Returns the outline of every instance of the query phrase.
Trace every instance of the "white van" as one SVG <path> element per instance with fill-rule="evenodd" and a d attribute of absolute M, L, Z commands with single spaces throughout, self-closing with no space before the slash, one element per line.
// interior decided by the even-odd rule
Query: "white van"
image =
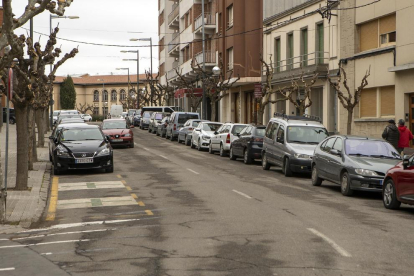
<path fill-rule="evenodd" d="M 111 118 L 120 118 L 123 111 L 123 106 L 121 105 L 111 105 L 111 111 L 110 109 Z"/>

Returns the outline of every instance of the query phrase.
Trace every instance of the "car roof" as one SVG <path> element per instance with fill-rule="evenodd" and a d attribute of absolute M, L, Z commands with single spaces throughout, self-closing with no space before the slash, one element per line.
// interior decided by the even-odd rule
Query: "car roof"
<path fill-rule="evenodd" d="M 69 123 L 65 122 L 65 123 L 60 124 L 56 127 L 60 128 L 58 127 L 62 128 L 68 126 L 83 126 L 88 124 L 84 123 L 77 123 L 79 122 L 75 123 Z"/>
<path fill-rule="evenodd" d="M 97 125 L 90 125 L 86 124 L 82 125 L 76 124 L 68 124 L 68 125 L 63 127 L 63 129 L 99 129 L 99 126 Z"/>
<path fill-rule="evenodd" d="M 199 115 L 199 113 L 195 112 L 185 112 L 179 111 L 175 111 L 172 113 L 179 114 L 195 114 Z"/>
<path fill-rule="evenodd" d="M 103 122 L 112 121 L 127 121 L 125 119 L 121 118 L 116 118 L 112 119 L 107 119 L 103 120 Z"/>
<path fill-rule="evenodd" d="M 302 119 L 290 119 L 288 120 L 280 118 L 273 118 L 269 121 L 272 122 L 281 122 L 284 124 L 291 126 L 311 126 L 320 127 L 324 127 L 324 125 L 318 121 Z"/>
<path fill-rule="evenodd" d="M 340 137 L 345 139 L 354 140 L 363 140 L 376 141 L 380 141 L 384 142 L 386 140 L 364 136 L 347 135 L 333 135 L 336 137 Z"/>

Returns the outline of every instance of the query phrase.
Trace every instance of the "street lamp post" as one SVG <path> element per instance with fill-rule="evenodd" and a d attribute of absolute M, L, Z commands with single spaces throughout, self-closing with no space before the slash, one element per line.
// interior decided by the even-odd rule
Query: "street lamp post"
<path fill-rule="evenodd" d="M 97 81 L 101 81 L 103 86 L 102 92 L 102 98 L 104 96 L 104 90 L 105 92 L 104 83 L 104 79 L 97 79 Z M 99 103 L 99 98 L 100 98 L 98 94 L 98 101 Z M 102 103 L 104 101 L 103 98 L 102 99 Z M 104 111 L 103 112 L 104 114 Z"/>
<path fill-rule="evenodd" d="M 202 0 L 202 46 L 203 68 L 202 85 L 202 118 L 203 120 L 207 120 L 207 108 L 206 95 L 204 81 L 205 83 L 204 77 L 205 79 L 204 73 L 205 75 L 205 21 L 204 0 Z"/>
<path fill-rule="evenodd" d="M 150 37 L 148 38 L 142 38 L 138 39 L 134 38 L 129 40 L 132 41 L 149 41 L 150 43 L 150 52 L 151 66 L 150 70 L 151 76 L 152 78 L 153 70 L 153 64 L 152 47 L 152 38 Z M 151 88 L 151 104 L 150 104 L 152 107 L 153 97 L 153 92 Z"/>
<path fill-rule="evenodd" d="M 79 16 L 58 16 L 50 14 L 50 32 L 49 36 L 51 35 L 52 31 L 52 20 L 55 19 L 79 19 Z M 54 102 L 53 97 L 53 89 L 52 92 L 50 102 L 50 127 L 52 130 L 53 126 L 53 106 Z M 52 71 L 52 62 L 50 65 L 50 74 Z"/>
<path fill-rule="evenodd" d="M 140 100 L 139 91 L 139 58 L 139 50 L 134 51 L 130 50 L 132 51 L 120 51 L 123 53 L 136 53 L 137 55 L 137 59 L 123 59 L 123 61 L 137 61 L 137 108 L 139 108 L 139 98 Z"/>

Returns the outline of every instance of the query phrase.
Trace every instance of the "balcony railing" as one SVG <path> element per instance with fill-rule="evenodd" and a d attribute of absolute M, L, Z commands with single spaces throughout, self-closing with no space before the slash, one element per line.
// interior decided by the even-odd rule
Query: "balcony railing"
<path fill-rule="evenodd" d="M 168 53 L 170 53 L 175 47 L 179 45 L 180 41 L 180 36 L 178 32 L 173 34 L 173 39 L 168 45 Z"/>
<path fill-rule="evenodd" d="M 168 24 L 172 24 L 171 23 L 179 14 L 179 6 L 178 4 L 174 4 L 172 8 L 173 8 L 172 12 L 168 15 Z"/>
<path fill-rule="evenodd" d="M 206 51 L 205 54 L 205 63 L 211 64 L 215 64 L 216 62 L 216 52 L 214 51 Z M 203 62 L 203 53 L 201 52 L 195 55 L 195 56 L 197 63 L 202 64 Z"/>
<path fill-rule="evenodd" d="M 215 16 L 213 16 L 209 13 L 204 13 L 204 24 L 207 25 L 215 25 Z M 196 30 L 201 27 L 202 27 L 203 22 L 203 18 L 201 13 L 196 19 L 195 22 L 195 30 Z"/>
<path fill-rule="evenodd" d="M 171 69 L 173 70 L 169 70 L 168 73 L 167 77 L 168 79 L 169 80 L 174 78 L 177 77 L 177 73 L 176 73 L 175 69 Z"/>
<path fill-rule="evenodd" d="M 274 73 L 288 71 L 295 69 L 318 65 L 327 64 L 329 63 L 329 53 L 327 52 L 315 52 L 309 54 L 297 56 L 292 58 L 289 58 L 285 60 L 277 61 L 273 64 Z M 264 69 L 263 73 L 265 74 L 266 72 Z"/>

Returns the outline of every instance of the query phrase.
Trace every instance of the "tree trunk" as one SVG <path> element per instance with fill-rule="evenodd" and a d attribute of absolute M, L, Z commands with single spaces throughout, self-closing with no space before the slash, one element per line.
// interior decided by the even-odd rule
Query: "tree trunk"
<path fill-rule="evenodd" d="M 348 114 L 347 129 L 347 135 L 351 135 L 352 122 L 353 116 L 353 109 L 348 109 L 347 112 L 348 110 Z"/>
<path fill-rule="evenodd" d="M 26 190 L 28 182 L 28 141 L 29 143 L 28 134 L 28 110 L 27 105 L 23 104 L 16 104 L 14 105 L 16 117 L 17 149 L 17 162 L 16 185 L 16 190 Z"/>
<path fill-rule="evenodd" d="M 211 101 L 211 121 L 214 122 L 216 121 L 216 101 L 212 100 Z"/>
<path fill-rule="evenodd" d="M 33 128 L 33 141 L 32 158 L 33 162 L 38 162 L 37 151 L 37 144 L 36 133 L 35 122 L 35 118 L 33 118 L 34 122 L 33 123 L 34 127 Z M 38 130 L 39 132 L 39 129 Z"/>
<path fill-rule="evenodd" d="M 264 111 L 265 108 L 261 106 L 261 103 L 260 106 L 258 110 L 257 111 L 257 124 L 259 125 L 263 125 L 263 121 Z"/>
<path fill-rule="evenodd" d="M 44 116 L 45 120 L 44 118 L 45 128 L 44 128 L 45 130 L 45 134 L 46 132 L 51 130 L 50 127 L 50 119 L 48 115 L 49 110 L 47 106 L 44 110 Z"/>
<path fill-rule="evenodd" d="M 305 109 L 304 105 L 300 105 L 298 109 L 299 109 L 299 116 L 303 116 L 305 114 L 306 108 Z"/>
<path fill-rule="evenodd" d="M 45 132 L 44 126 L 45 128 L 44 117 L 44 111 L 41 109 L 37 109 L 39 110 L 35 110 L 35 117 L 36 123 L 38 130 L 38 147 L 44 148 L 44 139 L 46 131 Z"/>
<path fill-rule="evenodd" d="M 35 132 L 34 127 L 35 129 L 34 111 L 33 107 L 29 106 L 28 105 L 27 111 L 28 109 L 28 119 L 27 117 L 28 123 L 28 168 L 29 170 L 33 170 L 33 165 L 34 161 L 33 156 L 33 151 L 34 147 L 33 145 L 33 141 L 35 134 Z"/>

